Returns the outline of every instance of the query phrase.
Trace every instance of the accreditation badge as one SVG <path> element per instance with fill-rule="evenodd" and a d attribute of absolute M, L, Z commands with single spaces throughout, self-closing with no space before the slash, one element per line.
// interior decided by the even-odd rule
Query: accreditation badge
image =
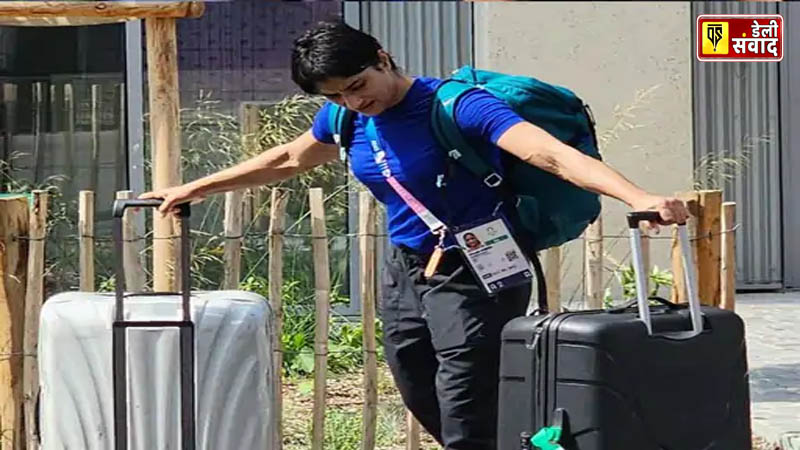
<path fill-rule="evenodd" d="M 489 294 L 494 294 L 502 290 L 530 282 L 533 276 L 528 259 L 512 235 L 504 219 L 498 216 L 492 217 L 471 225 L 454 230 L 454 235 L 466 258 L 468 264 L 478 280 Z"/>

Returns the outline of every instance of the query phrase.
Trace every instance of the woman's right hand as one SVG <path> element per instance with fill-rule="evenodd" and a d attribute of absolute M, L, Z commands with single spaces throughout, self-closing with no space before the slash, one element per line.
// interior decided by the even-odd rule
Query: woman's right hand
<path fill-rule="evenodd" d="M 178 213 L 177 205 L 188 202 L 196 203 L 203 200 L 204 196 L 197 193 L 196 189 L 190 183 L 158 190 L 141 194 L 138 199 L 164 199 L 158 210 L 163 216 L 169 213 Z"/>

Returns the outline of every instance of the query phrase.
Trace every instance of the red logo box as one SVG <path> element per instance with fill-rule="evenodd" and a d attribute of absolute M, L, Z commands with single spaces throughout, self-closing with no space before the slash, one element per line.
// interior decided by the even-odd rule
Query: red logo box
<path fill-rule="evenodd" d="M 701 15 L 697 16 L 696 33 L 696 49 L 698 61 L 779 61 L 783 60 L 784 42 L 784 23 L 782 15 L 754 15 L 734 14 L 732 15 Z"/>

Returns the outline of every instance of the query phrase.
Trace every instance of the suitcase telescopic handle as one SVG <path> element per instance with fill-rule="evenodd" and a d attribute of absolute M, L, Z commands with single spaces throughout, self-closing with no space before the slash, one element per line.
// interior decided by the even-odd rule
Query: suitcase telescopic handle
<path fill-rule="evenodd" d="M 143 207 L 158 208 L 162 203 L 163 199 L 121 199 L 114 202 L 112 211 L 113 215 L 113 233 L 116 252 L 115 263 L 116 308 L 115 319 L 122 322 L 124 316 L 125 280 L 123 262 L 123 243 L 122 220 L 125 210 L 131 207 Z M 189 232 L 190 203 L 176 205 L 181 226 L 180 241 L 180 270 L 182 306 L 183 321 L 190 321 L 190 297 L 191 293 L 190 280 L 190 255 Z M 146 295 L 158 295 L 167 293 L 153 292 Z M 132 293 L 128 295 L 135 295 L 143 293 Z M 154 268 L 155 271 L 163 268 Z"/>
<path fill-rule="evenodd" d="M 129 207 L 158 207 L 163 203 L 163 199 L 123 199 L 113 202 L 113 230 L 116 252 L 115 264 L 116 284 L 116 305 L 115 318 L 113 326 L 112 345 L 114 404 L 114 450 L 128 450 L 128 407 L 127 388 L 128 380 L 126 350 L 127 346 L 126 329 L 131 328 L 174 327 L 179 328 L 180 357 L 181 450 L 195 450 L 196 443 L 195 390 L 194 326 L 191 321 L 190 306 L 190 260 L 189 227 L 190 208 L 188 202 L 177 206 L 181 225 L 180 247 L 181 277 L 182 321 L 124 321 L 123 307 L 125 283 L 123 263 L 123 227 L 122 220 L 125 210 Z M 146 295 L 155 295 L 166 294 L 153 292 Z M 131 295 L 143 295 L 143 293 L 132 293 Z M 164 268 L 153 268 L 158 271 Z"/>
<path fill-rule="evenodd" d="M 653 335 L 651 318 L 646 289 L 646 280 L 647 274 L 644 267 L 642 252 L 642 235 L 639 226 L 640 222 L 647 221 L 664 224 L 658 211 L 636 211 L 628 214 L 627 218 L 629 227 L 636 286 L 637 300 L 640 318 L 646 325 L 648 334 Z M 700 304 L 697 294 L 696 280 L 686 224 L 687 223 L 677 223 L 678 235 L 681 248 L 683 268 L 690 312 L 692 325 L 692 330 L 687 332 L 669 333 L 678 338 L 691 338 L 703 332 L 703 322 Z"/>

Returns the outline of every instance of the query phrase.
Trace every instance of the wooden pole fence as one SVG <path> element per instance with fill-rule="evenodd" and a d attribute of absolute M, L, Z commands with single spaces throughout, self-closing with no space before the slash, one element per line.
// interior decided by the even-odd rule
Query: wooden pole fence
<path fill-rule="evenodd" d="M 38 183 L 42 181 L 42 176 L 44 160 L 43 156 L 44 152 L 43 145 L 43 119 L 45 106 L 44 103 L 44 86 L 42 82 L 37 82 L 32 84 L 32 93 L 33 105 L 32 112 L 33 142 L 33 153 L 32 162 L 34 169 L 34 182 Z"/>
<path fill-rule="evenodd" d="M 17 238 L 30 236 L 29 225 L 29 200 L 25 195 L 0 198 L 0 356 L 0 428 L 6 431 L 0 438 L 0 448 L 21 448 L 20 443 L 23 437 L 19 432 L 24 421 L 23 413 L 24 393 L 22 383 L 24 368 L 24 341 L 26 278 L 29 269 L 27 260 L 28 242 Z"/>
<path fill-rule="evenodd" d="M 12 167 L 11 157 L 13 146 L 13 135 L 16 130 L 16 118 L 17 92 L 17 86 L 12 83 L 2 83 L 3 93 L 3 99 L 4 121 L 3 123 L 5 130 L 2 134 L 3 138 L 2 159 L 8 166 L 6 168 L 9 172 Z M 8 174 L 0 173 L 0 192 L 6 191 L 6 183 L 9 181 Z"/>
<path fill-rule="evenodd" d="M 544 272 L 547 289 L 548 311 L 554 313 L 561 312 L 561 283 L 562 261 L 562 247 L 551 247 L 545 251 Z"/>
<path fill-rule="evenodd" d="M 0 202 L 0 313 L 0 337 L 13 344 L 2 353 L 25 355 L 0 361 L 0 425 L 26 432 L 14 437 L 15 442 L 26 442 L 26 450 L 33 450 L 36 443 L 32 434 L 37 390 L 36 351 L 39 312 L 43 302 L 44 246 L 48 197 L 44 191 L 33 191 L 32 208 L 28 213 L 28 200 L 23 196 L 13 213 L 7 198 Z M 722 203 L 721 191 L 700 191 L 682 195 L 690 203 L 693 243 L 697 255 L 703 303 L 733 310 L 735 301 L 735 202 Z M 377 249 L 377 211 L 375 200 L 368 191 L 359 193 L 358 229 L 361 312 L 364 366 L 361 450 L 374 450 L 377 445 L 378 389 L 376 321 L 377 269 L 375 256 Z M 327 391 L 327 369 L 329 352 L 331 284 L 329 244 L 323 189 L 313 188 L 308 190 L 315 285 L 314 375 L 311 450 L 325 449 L 325 419 Z M 274 314 L 273 334 L 274 410 L 270 448 L 280 450 L 282 446 L 283 301 L 282 297 L 286 212 L 290 197 L 288 190 L 276 188 L 271 191 L 268 239 L 269 300 Z M 225 199 L 225 275 L 222 286 L 226 289 L 238 289 L 241 273 L 243 226 L 243 191 L 227 193 Z M 95 192 L 81 190 L 79 197 L 80 290 L 94 291 Z M 585 254 L 587 308 L 602 308 L 602 221 L 598 220 L 586 232 Z M 128 209 L 123 219 L 123 257 L 126 269 L 126 286 L 129 291 L 144 290 L 143 237 L 134 235 L 131 217 L 136 211 Z M 553 247 L 542 253 L 548 288 L 548 308 L 553 314 L 561 311 L 564 247 Z M 420 450 L 421 426 L 411 413 L 406 411 L 406 450 Z M 25 249 L 8 238 L 9 233 L 27 234 L 30 238 Z M 650 265 L 649 239 L 645 238 L 643 248 L 648 272 Z M 14 277 L 26 280 L 25 290 L 8 282 Z M 27 263 L 22 267 L 8 262 L 21 260 L 24 250 L 28 253 Z M 133 198 L 132 191 L 116 192 L 117 199 Z M 675 275 L 677 293 L 684 288 L 680 274 Z M 15 331 L 9 324 L 22 321 L 25 327 Z M 21 376 L 23 383 L 15 390 L 8 388 Z M 680 261 L 680 254 L 673 252 L 673 261 Z M 1 445 L 11 445 L 7 435 Z"/>
<path fill-rule="evenodd" d="M 75 109 L 73 91 L 72 85 L 68 83 L 64 85 L 64 105 L 63 103 L 65 117 L 64 148 L 67 164 L 66 163 L 67 181 L 67 192 L 74 192 L 76 180 L 75 179 L 75 156 L 74 152 L 75 120 Z"/>
<path fill-rule="evenodd" d="M 326 397 L 326 381 L 329 329 L 329 315 L 330 293 L 331 286 L 327 231 L 325 216 L 323 190 L 319 188 L 311 188 L 309 192 L 315 283 L 315 296 L 316 310 L 314 352 L 315 350 L 313 419 L 312 430 L 312 450 L 323 450 Z"/>
<path fill-rule="evenodd" d="M 145 22 L 147 48 L 152 50 L 147 52 L 147 58 L 149 89 L 151 142 L 152 154 L 152 189 L 157 190 L 181 184 L 181 139 L 180 135 L 178 74 L 176 20 L 169 18 L 147 18 Z M 162 218 L 160 214 L 153 214 L 153 228 L 155 241 L 153 243 L 153 278 L 154 289 L 158 291 L 174 291 L 178 289 L 177 278 L 176 242 L 174 238 L 179 232 L 176 222 L 167 217 Z"/>
<path fill-rule="evenodd" d="M 377 409 L 377 363 L 375 319 L 376 272 L 375 268 L 376 230 L 376 214 L 375 201 L 370 192 L 362 191 L 359 196 L 359 227 L 361 282 L 361 310 L 363 333 L 364 372 L 364 397 L 361 450 L 374 450 L 376 443 Z"/>
<path fill-rule="evenodd" d="M 588 227 L 585 233 L 585 257 L 586 276 L 585 280 L 586 286 L 586 299 L 585 301 L 587 309 L 599 309 L 603 307 L 603 262 L 604 258 L 603 253 L 603 238 L 602 215 L 595 222 Z"/>
<path fill-rule="evenodd" d="M 48 194 L 44 191 L 37 190 L 32 192 L 32 203 L 29 218 L 29 239 L 27 281 L 25 303 L 25 315 L 23 352 L 25 356 L 24 363 L 23 383 L 25 406 L 25 425 L 27 446 L 27 450 L 34 450 L 38 448 L 38 442 L 34 434 L 37 427 L 37 400 L 39 388 L 39 380 L 37 356 L 39 321 L 41 307 L 44 302 L 44 278 L 45 244 L 48 207 Z"/>
<path fill-rule="evenodd" d="M 95 226 L 94 228 L 95 214 L 95 192 L 83 190 L 79 194 L 79 270 L 80 290 L 86 292 L 91 292 L 95 291 L 95 273 L 94 250 Z"/>
<path fill-rule="evenodd" d="M 282 450 L 282 374 L 283 357 L 282 332 L 282 323 L 283 319 L 281 290 L 283 283 L 283 253 L 285 218 L 286 207 L 289 199 L 289 192 L 278 188 L 274 188 L 271 195 L 270 226 L 268 237 L 269 255 L 269 290 L 270 300 L 274 315 L 273 354 L 274 358 L 275 390 L 274 394 L 275 408 L 274 434 L 272 438 L 272 450 Z"/>
<path fill-rule="evenodd" d="M 721 307 L 731 311 L 735 310 L 736 268 L 736 234 L 735 232 L 736 202 L 726 202 L 722 204 L 721 237 L 721 264 L 720 275 Z"/>
<path fill-rule="evenodd" d="M 146 284 L 146 275 L 144 269 L 145 262 L 143 258 L 144 244 L 142 237 L 136 235 L 133 219 L 133 214 L 136 214 L 133 209 L 129 208 L 124 211 L 123 220 L 123 264 L 125 276 L 125 286 L 127 291 L 132 292 L 140 292 L 145 290 Z M 116 198 L 121 200 L 134 198 L 132 191 L 120 191 L 116 193 Z"/>
<path fill-rule="evenodd" d="M 227 192 L 225 196 L 224 227 L 225 240 L 224 245 L 224 272 L 223 289 L 238 289 L 241 271 L 242 237 L 243 228 L 242 225 L 242 190 Z"/>
<path fill-rule="evenodd" d="M 96 192 L 98 188 L 99 167 L 100 153 L 101 110 L 102 106 L 101 102 L 102 90 L 101 86 L 94 83 L 91 87 L 91 113 L 90 117 L 91 131 L 91 147 L 90 162 L 89 185 L 89 190 Z"/>

